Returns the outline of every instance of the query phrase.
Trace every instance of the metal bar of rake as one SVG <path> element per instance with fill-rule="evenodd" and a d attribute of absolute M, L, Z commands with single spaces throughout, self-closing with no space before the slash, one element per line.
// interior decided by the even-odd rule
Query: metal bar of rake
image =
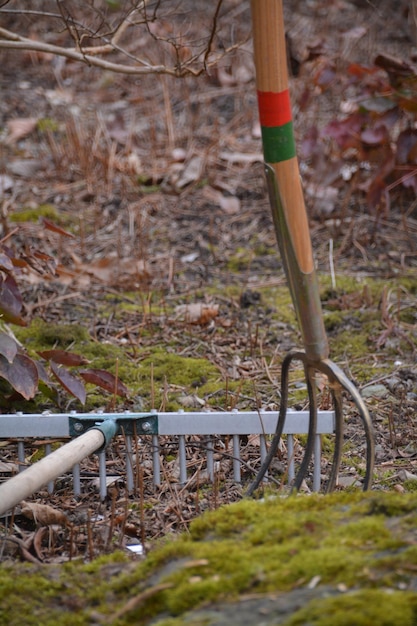
<path fill-rule="evenodd" d="M 297 159 L 290 98 L 282 0 L 251 0 L 256 81 L 266 175 L 272 215 L 278 244 L 301 332 L 304 350 L 291 353 L 285 358 L 282 367 L 280 412 L 276 432 L 268 454 L 255 480 L 248 490 L 248 496 L 258 487 L 269 466 L 276 451 L 283 431 L 287 412 L 289 369 L 293 361 L 300 361 L 304 367 L 309 400 L 310 423 L 305 453 L 293 486 L 298 489 L 306 475 L 314 449 L 318 409 L 317 405 L 315 376 L 317 372 L 324 373 L 329 380 L 336 417 L 335 447 L 332 468 L 327 487 L 328 492 L 335 487 L 342 454 L 343 438 L 342 390 L 346 391 L 353 401 L 361 418 L 365 433 L 367 451 L 364 489 L 369 489 L 372 480 L 374 457 L 374 443 L 372 423 L 367 409 L 358 391 L 339 368 L 329 358 L 329 348 L 324 325 L 307 215 Z"/>

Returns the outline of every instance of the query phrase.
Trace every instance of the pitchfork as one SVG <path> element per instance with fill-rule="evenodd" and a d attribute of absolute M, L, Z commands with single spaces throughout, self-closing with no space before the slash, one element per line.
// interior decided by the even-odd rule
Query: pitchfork
<path fill-rule="evenodd" d="M 304 350 L 291 352 L 284 359 L 282 367 L 280 407 L 276 431 L 266 458 L 248 492 L 250 496 L 261 482 L 277 450 L 284 427 L 288 404 L 289 369 L 293 361 L 301 362 L 304 368 L 309 402 L 309 431 L 304 455 L 294 482 L 294 488 L 298 490 L 306 476 L 313 451 L 317 420 L 317 401 L 315 376 L 319 371 L 328 378 L 335 414 L 335 444 L 332 466 L 326 490 L 331 492 L 336 486 L 342 453 L 344 435 L 342 405 L 342 391 L 346 392 L 354 402 L 362 420 L 366 438 L 366 470 L 363 482 L 364 491 L 371 487 L 374 459 L 374 442 L 371 418 L 358 390 L 337 365 L 329 359 L 329 348 L 323 320 L 318 284 L 314 264 L 311 241 L 296 153 L 288 79 L 287 60 L 282 0 L 251 0 L 256 81 L 266 176 L 272 215 L 278 243 L 287 280 L 301 330 Z"/>

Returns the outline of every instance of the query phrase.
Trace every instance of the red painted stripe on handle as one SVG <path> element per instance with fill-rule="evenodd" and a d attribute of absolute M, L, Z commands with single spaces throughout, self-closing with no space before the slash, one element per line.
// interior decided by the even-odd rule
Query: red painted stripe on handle
<path fill-rule="evenodd" d="M 275 127 L 284 125 L 291 121 L 292 121 L 292 112 L 289 91 L 288 89 L 278 93 L 259 91 L 257 92 L 258 98 L 258 103 L 261 126 L 270 127 Z"/>

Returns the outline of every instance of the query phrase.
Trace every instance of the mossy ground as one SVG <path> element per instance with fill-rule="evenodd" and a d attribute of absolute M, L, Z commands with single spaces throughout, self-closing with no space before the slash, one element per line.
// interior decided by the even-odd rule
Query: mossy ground
<path fill-rule="evenodd" d="M 81 315 L 80 323 L 47 323 L 35 318 L 28 328 L 16 329 L 16 335 L 33 357 L 39 351 L 54 347 L 81 353 L 91 361 L 91 366 L 115 372 L 130 389 L 133 404 L 142 410 L 148 410 L 152 402 L 158 410 L 176 410 L 182 406 L 178 396 L 195 393 L 209 404 L 226 408 L 234 404 L 226 393 L 253 397 L 255 387 L 275 395 L 273 379 L 278 386 L 281 356 L 291 347 L 300 346 L 300 337 L 289 292 L 285 284 L 277 287 L 260 287 L 259 302 L 244 313 L 236 313 L 236 303 L 243 290 L 232 285 L 222 290 L 223 303 L 215 333 L 212 338 L 204 328 L 192 325 L 180 326 L 175 319 L 175 304 L 168 305 L 156 295 L 128 292 L 125 296 L 104 298 L 97 304 L 96 317 L 117 319 L 119 325 L 127 324 L 134 317 L 140 320 L 135 341 L 125 344 L 113 341 L 100 341 L 90 335 Z M 408 331 L 408 341 L 404 337 L 410 326 L 410 302 L 417 289 L 415 276 L 407 275 L 398 280 L 385 281 L 340 273 L 337 277 L 336 290 L 327 275 L 320 276 L 321 292 L 325 325 L 329 336 L 331 358 L 338 363 L 348 362 L 351 375 L 360 386 L 388 373 L 399 353 L 406 355 L 412 352 L 416 342 Z M 305 403 L 304 375 L 301 365 L 294 364 L 290 374 L 290 400 L 296 406 Z M 89 388 L 88 408 L 106 405 L 106 397 Z M 234 357 L 250 365 L 239 378 L 229 374 Z M 387 340 L 383 353 L 376 348 L 385 332 Z M 214 302 L 220 288 L 212 285 L 210 294 Z M 207 340 L 211 343 L 210 357 L 207 353 Z M 202 298 L 203 294 L 196 293 L 195 298 Z M 242 342 L 242 333 L 248 334 Z M 256 377 L 250 371 L 257 371 Z"/>
<path fill-rule="evenodd" d="M 271 492 L 261 501 L 243 501 L 204 515 L 192 523 L 189 534 L 172 539 L 166 539 L 141 562 L 133 563 L 120 553 L 85 564 L 69 563 L 60 567 L 9 566 L 5 562 L 0 569 L 0 625 L 11 626 L 24 623 L 48 625 L 100 623 L 175 626 L 185 623 L 208 624 L 217 622 L 193 620 L 193 612 L 208 607 L 236 602 L 241 595 L 259 598 L 278 592 L 282 595 L 307 588 L 311 581 L 316 580 L 317 597 L 302 609 L 293 611 L 286 621 L 278 622 L 289 626 L 312 624 L 319 626 L 336 626 L 385 624 L 402 626 L 416 623 L 417 607 L 416 577 L 417 553 L 415 547 L 417 515 L 417 496 L 383 492 L 281 497 Z M 321 598 L 320 588 L 333 590 Z"/>
<path fill-rule="evenodd" d="M 219 370 L 207 359 L 182 356 L 162 347 L 154 346 L 144 358 L 140 352 L 137 357 L 126 354 L 126 349 L 111 342 L 99 342 L 94 340 L 82 324 L 48 324 L 36 319 L 29 328 L 21 328 L 15 333 L 23 343 L 31 356 L 36 357 L 38 352 L 46 349 L 59 348 L 81 354 L 88 360 L 91 367 L 107 370 L 118 375 L 131 391 L 131 400 L 137 410 L 150 410 L 152 401 L 159 410 L 165 399 L 163 410 L 175 410 L 182 407 L 175 398 L 181 394 L 198 392 L 202 395 L 218 389 L 221 378 Z M 96 392 L 90 386 L 87 401 L 87 409 L 106 404 L 106 396 Z"/>

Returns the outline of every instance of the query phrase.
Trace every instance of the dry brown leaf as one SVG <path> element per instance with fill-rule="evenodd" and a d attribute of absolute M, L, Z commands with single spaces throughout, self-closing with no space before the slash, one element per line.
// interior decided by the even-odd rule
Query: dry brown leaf
<path fill-rule="evenodd" d="M 8 474 L 17 473 L 19 469 L 19 465 L 17 463 L 0 461 L 0 473 L 6 473 Z"/>
<path fill-rule="evenodd" d="M 195 303 L 189 303 L 191 304 L 180 305 L 176 307 L 177 319 L 181 319 L 186 322 L 191 324 L 206 325 L 218 315 L 219 310 L 219 306 L 215 304 Z"/>
<path fill-rule="evenodd" d="M 64 266 L 59 264 L 56 269 L 56 272 L 60 283 L 64 285 L 71 285 L 74 283 L 78 286 L 82 288 L 86 288 L 90 286 L 91 282 L 91 277 L 87 273 L 81 272 L 78 270 L 72 270 Z M 30 276 L 29 282 L 39 282 L 45 279 L 42 277 L 34 277 Z"/>
<path fill-rule="evenodd" d="M 120 259 L 111 257 L 107 257 L 88 264 L 77 264 L 77 268 L 80 273 L 85 273 L 95 278 L 104 283 L 111 284 L 118 283 L 122 276 L 127 276 L 134 277 L 138 280 L 143 281 L 149 281 L 150 275 L 143 260 L 130 258 Z"/>
<path fill-rule="evenodd" d="M 21 506 L 21 513 L 26 517 L 35 521 L 36 525 L 43 526 L 54 525 L 69 526 L 71 525 L 67 517 L 63 512 L 59 511 L 51 506 L 35 503 L 31 503 L 26 501 L 22 501 Z"/>
<path fill-rule="evenodd" d="M 32 548 L 36 555 L 39 561 L 43 561 L 43 554 L 42 545 L 44 538 L 48 535 L 50 530 L 45 526 L 44 526 L 37 529 L 33 536 Z"/>
<path fill-rule="evenodd" d="M 231 195 L 224 195 L 219 191 L 208 185 L 203 192 L 203 196 L 209 200 L 209 201 L 217 203 L 225 213 L 230 214 L 237 214 L 240 210 L 241 204 L 239 198 L 235 196 Z"/>
<path fill-rule="evenodd" d="M 6 144 L 10 145 L 27 136 L 34 131 L 37 125 L 38 119 L 36 118 L 16 118 L 7 122 L 8 135 L 6 140 Z"/>
<path fill-rule="evenodd" d="M 241 205 L 238 197 L 234 196 L 225 196 L 221 195 L 219 202 L 221 209 L 226 213 L 231 215 L 239 213 Z"/>

